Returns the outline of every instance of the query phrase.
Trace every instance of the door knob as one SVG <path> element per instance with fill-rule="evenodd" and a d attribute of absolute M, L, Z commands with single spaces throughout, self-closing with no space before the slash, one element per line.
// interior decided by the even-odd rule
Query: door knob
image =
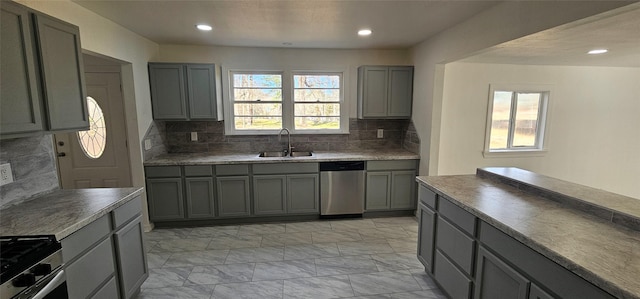
<path fill-rule="evenodd" d="M 65 143 L 63 141 L 59 141 L 58 144 L 60 146 L 64 146 Z"/>
<path fill-rule="evenodd" d="M 66 153 L 62 152 L 60 153 L 58 153 L 57 156 L 60 157 L 65 157 L 66 155 Z"/>

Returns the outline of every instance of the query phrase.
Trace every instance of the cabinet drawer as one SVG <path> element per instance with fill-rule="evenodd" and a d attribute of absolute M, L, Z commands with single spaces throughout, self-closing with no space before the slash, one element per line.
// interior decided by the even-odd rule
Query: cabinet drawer
<path fill-rule="evenodd" d="M 459 207 L 447 200 L 442 197 L 438 197 L 441 199 L 439 201 L 438 212 L 452 223 L 459 227 L 472 236 L 475 236 L 476 219 L 473 215 Z"/>
<path fill-rule="evenodd" d="M 233 175 L 245 175 L 249 174 L 249 168 L 247 164 L 243 164 L 239 165 L 216 165 L 216 176 Z"/>
<path fill-rule="evenodd" d="M 459 230 L 447 221 L 439 217 L 437 221 L 436 247 L 446 254 L 451 260 L 459 266 L 469 275 L 473 274 L 474 250 L 475 240 Z"/>
<path fill-rule="evenodd" d="M 471 286 L 472 282 L 450 262 L 442 254 L 438 249 L 435 253 L 434 272 L 434 276 L 440 285 L 449 296 L 451 298 L 461 299 L 470 298 L 471 292 Z"/>
<path fill-rule="evenodd" d="M 180 177 L 181 175 L 181 170 L 180 166 L 157 166 L 153 167 L 145 167 L 145 173 L 147 178 L 153 178 L 174 177 Z"/>
<path fill-rule="evenodd" d="M 419 201 L 433 209 L 436 209 L 437 194 L 434 192 L 425 187 L 424 185 L 420 184 L 418 194 L 419 192 Z"/>
<path fill-rule="evenodd" d="M 109 215 L 105 215 L 67 237 L 61 240 L 63 259 L 65 263 L 68 263 L 81 253 L 106 236 L 111 232 L 111 224 Z"/>
<path fill-rule="evenodd" d="M 198 176 L 212 176 L 213 174 L 212 166 L 184 166 L 184 168 L 185 176 L 189 177 Z"/>
<path fill-rule="evenodd" d="M 108 238 L 81 257 L 76 261 L 66 267 L 66 273 L 69 298 L 85 298 L 94 291 L 104 282 L 113 277 L 115 270 L 112 245 L 110 237 Z"/>
<path fill-rule="evenodd" d="M 137 197 L 132 200 L 119 207 L 113 211 L 113 223 L 114 229 L 119 227 L 138 215 L 141 214 L 142 210 L 141 204 L 140 197 Z"/>
<path fill-rule="evenodd" d="M 416 169 L 416 160 L 392 160 L 390 161 L 368 161 L 366 166 L 366 170 L 411 170 Z"/>
<path fill-rule="evenodd" d="M 106 285 L 101 288 L 93 297 L 92 295 L 92 299 L 111 299 L 118 298 L 118 290 L 116 282 L 115 277 L 112 277 Z"/>
<path fill-rule="evenodd" d="M 309 173 L 317 173 L 319 170 L 318 163 L 276 163 L 272 164 L 253 164 L 253 174 L 286 174 Z"/>

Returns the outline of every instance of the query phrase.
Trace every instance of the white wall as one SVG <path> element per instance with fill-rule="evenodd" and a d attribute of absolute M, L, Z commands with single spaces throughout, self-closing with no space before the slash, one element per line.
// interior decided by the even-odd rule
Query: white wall
<path fill-rule="evenodd" d="M 438 165 L 437 174 L 442 175 L 475 173 L 476 167 L 493 166 L 515 166 L 550 176 L 640 199 L 640 132 L 640 68 L 543 66 L 503 65 L 494 64 L 450 63 L 445 68 Z M 496 157 L 484 158 L 483 154 L 489 92 L 489 84 L 549 84 L 552 88 L 549 103 L 549 115 L 545 142 L 548 151 L 544 156 L 513 158 Z"/>
<path fill-rule="evenodd" d="M 357 117 L 357 67 L 363 65 L 410 65 L 408 50 L 347 50 L 311 49 L 258 48 L 238 47 L 207 46 L 160 45 L 160 55 L 154 61 L 159 62 L 176 62 L 213 63 L 225 67 L 269 70 L 285 68 L 293 70 L 333 70 L 345 72 L 343 79 L 345 83 L 345 100 L 349 105 L 349 114 L 351 118 Z"/>

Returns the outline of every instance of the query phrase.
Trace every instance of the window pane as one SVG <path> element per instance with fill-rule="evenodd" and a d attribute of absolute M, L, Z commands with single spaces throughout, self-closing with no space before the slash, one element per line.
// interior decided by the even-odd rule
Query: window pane
<path fill-rule="evenodd" d="M 233 84 L 234 88 L 247 87 L 259 87 L 274 88 L 278 88 L 282 87 L 282 80 L 280 74 L 233 74 L 234 80 Z"/>
<path fill-rule="evenodd" d="M 511 112 L 511 104 L 512 92 L 502 91 L 494 91 L 493 104 L 490 138 L 490 149 L 506 149 L 508 145 L 510 110 Z"/>
<path fill-rule="evenodd" d="M 336 75 L 294 75 L 294 88 L 333 88 L 335 89 L 340 88 L 340 76 Z"/>
<path fill-rule="evenodd" d="M 235 117 L 235 128 L 238 130 L 254 130 L 277 129 L 282 129 L 282 117 Z"/>
<path fill-rule="evenodd" d="M 282 116 L 282 104 L 276 104 L 270 103 L 268 104 L 234 104 L 234 115 L 241 116 Z"/>
<path fill-rule="evenodd" d="M 282 89 L 271 89 L 267 88 L 263 89 L 234 88 L 234 101 L 282 101 Z"/>
<path fill-rule="evenodd" d="M 296 89 L 294 93 L 294 100 L 297 102 L 340 102 L 340 91 L 337 89 Z"/>
<path fill-rule="evenodd" d="M 295 130 L 309 130 L 330 129 L 340 129 L 340 117 L 295 117 Z"/>
<path fill-rule="evenodd" d="M 532 147 L 536 145 L 536 133 L 538 125 L 538 118 L 541 93 L 517 93 L 517 103 L 515 119 L 515 130 L 512 145 L 515 147 Z"/>
<path fill-rule="evenodd" d="M 315 104 L 317 103 L 309 104 L 303 104 L 297 103 L 295 106 L 295 116 L 340 116 L 340 104 Z"/>

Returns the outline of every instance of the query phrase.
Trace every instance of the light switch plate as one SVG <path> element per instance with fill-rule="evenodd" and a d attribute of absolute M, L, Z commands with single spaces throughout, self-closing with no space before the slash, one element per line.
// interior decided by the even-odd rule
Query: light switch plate
<path fill-rule="evenodd" d="M 145 139 L 144 142 L 144 149 L 146 150 L 150 150 L 152 146 L 151 141 L 150 139 Z"/>
<path fill-rule="evenodd" d="M 13 177 L 11 167 L 12 166 L 8 163 L 0 165 L 0 186 L 3 185 L 9 184 L 9 183 L 13 182 Z"/>
<path fill-rule="evenodd" d="M 377 132 L 377 138 L 383 138 L 384 134 L 383 131 L 385 130 L 381 129 L 378 129 Z"/>
<path fill-rule="evenodd" d="M 198 136 L 197 132 L 191 132 L 191 141 L 198 141 Z"/>

